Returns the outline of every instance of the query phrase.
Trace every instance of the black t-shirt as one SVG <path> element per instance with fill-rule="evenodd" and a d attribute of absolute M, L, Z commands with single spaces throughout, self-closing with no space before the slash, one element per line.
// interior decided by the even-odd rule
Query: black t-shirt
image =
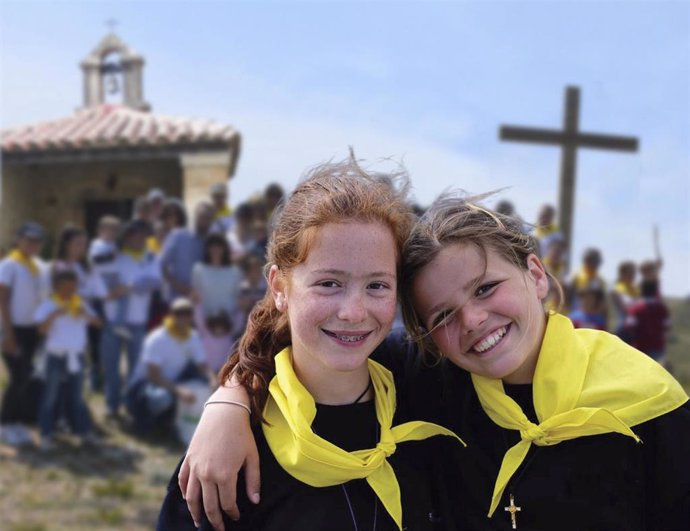
<path fill-rule="evenodd" d="M 451 444 L 447 438 L 439 438 L 438 444 L 442 447 L 444 465 L 437 469 L 435 502 L 449 529 L 460 531 L 499 531 L 512 529 L 510 514 L 504 510 L 508 505 L 511 491 L 520 510 L 517 514 L 517 529 L 526 531 L 690 531 L 690 403 L 686 404 L 667 414 L 634 427 L 634 431 L 643 441 L 640 445 L 629 437 L 615 433 L 583 437 L 546 447 L 532 446 L 521 466 L 513 476 L 492 518 L 487 518 L 495 481 L 505 452 L 520 440 L 519 431 L 500 428 L 484 413 L 472 383 L 470 374 L 445 360 L 434 368 L 425 367 L 415 348 L 398 332 L 387 338 L 385 353 L 379 359 L 394 370 L 399 381 L 398 394 L 410 417 L 435 421 L 455 431 L 467 444 L 467 449 Z M 507 394 L 513 398 L 533 422 L 537 422 L 530 385 L 504 385 Z"/>
<path fill-rule="evenodd" d="M 247 499 L 243 487 L 238 488 L 238 504 L 242 517 L 237 523 L 225 517 L 225 525 L 227 530 L 296 531 L 316 530 L 331 531 L 396 531 L 397 527 L 365 480 L 356 480 L 330 487 L 316 488 L 305 484 L 290 476 L 278 463 L 269 448 L 261 429 L 254 430 L 261 462 L 261 504 L 253 505 Z M 399 443 L 395 452 L 388 460 L 395 472 L 400 487 L 404 527 L 410 531 L 428 531 L 439 529 L 432 502 L 429 461 L 435 456 L 428 441 Z M 345 406 L 331 406 L 317 405 L 317 414 L 312 426 L 315 433 L 347 451 L 374 447 L 380 437 L 374 401 Z M 177 470 L 171 480 L 158 525 L 158 531 L 185 531 L 195 529 L 177 485 Z M 205 530 L 213 529 L 204 518 L 200 529 Z M 397 414 L 394 425 L 402 422 Z M 244 485 L 244 479 L 240 477 L 239 485 Z"/>

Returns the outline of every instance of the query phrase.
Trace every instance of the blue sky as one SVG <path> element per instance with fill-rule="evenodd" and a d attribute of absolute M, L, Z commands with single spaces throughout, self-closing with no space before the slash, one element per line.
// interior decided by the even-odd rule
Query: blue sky
<path fill-rule="evenodd" d="M 0 123 L 3 128 L 70 114 L 81 102 L 81 74 L 77 64 L 106 33 L 106 19 L 118 18 L 117 34 L 146 57 L 145 96 L 157 113 L 212 118 L 235 125 L 243 134 L 243 154 L 230 190 L 235 203 L 273 180 L 292 186 L 306 167 L 331 158 L 342 158 L 351 144 L 359 157 L 374 162 L 386 157 L 402 158 L 411 174 L 415 197 L 425 204 L 446 187 L 460 187 L 476 193 L 510 186 L 496 197 L 512 199 L 523 218 L 532 222 L 541 204 L 556 201 L 560 153 L 556 148 L 498 142 L 497 130 L 502 123 L 558 128 L 561 124 L 564 87 L 570 83 L 582 87 L 580 128 L 589 131 L 640 136 L 641 150 L 636 154 L 581 150 L 578 156 L 578 183 L 573 255 L 577 261 L 584 247 L 594 245 L 604 249 L 604 274 L 612 280 L 619 260 L 652 257 L 652 225 L 659 225 L 664 259 L 664 290 L 673 295 L 690 295 L 690 2 L 523 2 L 232 2 L 228 1 L 166 2 L 46 2 L 1 0 L 0 5 Z"/>

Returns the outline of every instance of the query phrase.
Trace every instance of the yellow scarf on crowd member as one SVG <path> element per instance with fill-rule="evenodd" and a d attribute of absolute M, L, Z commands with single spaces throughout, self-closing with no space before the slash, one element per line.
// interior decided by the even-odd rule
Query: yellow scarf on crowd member
<path fill-rule="evenodd" d="M 601 277 L 596 274 L 592 274 L 583 267 L 574 275 L 573 279 L 574 285 L 577 291 L 583 290 L 589 287 L 591 283 L 595 282 L 600 284 L 601 289 L 605 289 L 605 281 Z"/>
<path fill-rule="evenodd" d="M 534 231 L 534 236 L 540 240 L 552 234 L 558 232 L 558 228 L 555 223 L 551 223 L 544 226 L 537 226 Z"/>
<path fill-rule="evenodd" d="M 264 410 L 264 416 L 268 424 L 263 423 L 263 432 L 275 458 L 288 473 L 303 483 L 316 487 L 325 487 L 341 484 L 354 479 L 365 479 L 399 528 L 402 529 L 402 513 L 399 485 L 392 467 L 386 459 L 395 452 L 397 443 L 415 440 L 422 440 L 435 435 L 453 436 L 463 443 L 452 431 L 431 423 L 419 421 L 408 422 L 391 428 L 396 405 L 396 394 L 392 373 L 372 360 L 368 360 L 368 367 L 375 394 L 376 415 L 380 426 L 380 440 L 375 448 L 348 452 L 313 433 L 311 426 L 316 414 L 316 406 L 313 398 L 297 378 L 292 365 L 291 347 L 287 347 L 275 356 L 276 375 L 269 384 L 269 397 Z"/>
<path fill-rule="evenodd" d="M 223 207 L 223 208 L 216 211 L 214 216 L 216 220 L 219 219 L 232 215 L 232 209 L 228 206 L 227 205 Z"/>
<path fill-rule="evenodd" d="M 550 313 L 533 380 L 533 400 L 539 425 L 530 421 L 516 402 L 505 394 L 502 381 L 472 374 L 473 383 L 483 409 L 495 424 L 507 429 L 518 430 L 522 440 L 506 452 L 496 481 L 488 516 L 493 514 L 508 483 L 525 458 L 532 443 L 541 446 L 555 445 L 563 441 L 586 436 L 616 432 L 640 440 L 630 428 L 660 416 L 677 408 L 687 401 L 688 397 L 678 382 L 655 361 L 609 333 L 587 329 L 575 329 L 569 319 L 559 314 Z"/>
<path fill-rule="evenodd" d="M 122 248 L 122 253 L 126 255 L 131 257 L 134 261 L 138 262 L 142 260 L 148 250 L 145 248 L 141 250 L 136 250 L 129 247 Z"/>
<path fill-rule="evenodd" d="M 180 331 L 175 325 L 174 320 L 171 316 L 166 316 L 163 321 L 163 325 L 167 331 L 174 339 L 178 341 L 183 342 L 188 340 L 191 334 L 191 327 L 188 325 L 184 331 Z"/>
<path fill-rule="evenodd" d="M 614 290 L 619 293 L 626 295 L 632 298 L 639 298 L 640 294 L 639 288 L 633 284 L 628 283 L 619 281 L 614 286 Z"/>
<path fill-rule="evenodd" d="M 33 257 L 25 255 L 23 252 L 18 249 L 14 249 L 8 254 L 8 258 L 17 262 L 25 266 L 30 271 L 33 276 L 38 276 L 40 272 L 38 265 L 36 261 Z"/>
<path fill-rule="evenodd" d="M 62 298 L 59 294 L 53 293 L 49 298 L 60 308 L 65 309 L 70 316 L 75 318 L 79 316 L 82 305 L 82 301 L 81 297 L 77 293 L 73 294 L 70 298 L 66 299 Z"/>
<path fill-rule="evenodd" d="M 152 237 L 147 238 L 146 243 L 147 250 L 154 254 L 158 255 L 162 248 L 161 244 L 155 236 L 150 236 Z"/>

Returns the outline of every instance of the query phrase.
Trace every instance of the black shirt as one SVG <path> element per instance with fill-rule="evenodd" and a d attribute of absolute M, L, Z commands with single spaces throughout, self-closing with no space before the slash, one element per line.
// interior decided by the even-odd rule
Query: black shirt
<path fill-rule="evenodd" d="M 387 341 L 383 362 L 392 366 L 394 371 L 406 373 L 398 390 L 399 396 L 406 401 L 411 417 L 434 420 L 456 432 L 468 444 L 467 449 L 450 444 L 447 438 L 439 438 L 445 453 L 445 463 L 436 474 L 439 509 L 450 529 L 460 531 L 511 530 L 511 515 L 503 509 L 508 506 L 511 491 L 521 511 L 516 514 L 518 531 L 690 531 L 690 407 L 688 403 L 665 415 L 633 427 L 633 431 L 643 440 L 641 444 L 626 436 L 615 433 L 583 437 L 546 447 L 532 446 L 521 466 L 513 476 L 492 519 L 487 518 L 495 481 L 505 452 L 519 441 L 519 431 L 500 428 L 483 411 L 469 374 L 446 360 L 435 368 L 424 368 L 413 346 L 394 334 Z M 513 398 L 533 422 L 537 422 L 533 404 L 531 385 L 504 385 L 507 394 Z"/>
<path fill-rule="evenodd" d="M 323 530 L 330 531 L 397 531 L 397 527 L 365 480 L 355 480 L 341 485 L 319 488 L 311 487 L 290 476 L 278 463 L 269 448 L 261 429 L 254 430 L 259 452 L 261 467 L 261 501 L 259 505 L 249 503 L 243 488 L 238 488 L 238 504 L 242 517 L 237 523 L 224 516 L 226 530 L 299 531 Z M 427 441 L 399 443 L 396 452 L 388 460 L 394 470 L 401 489 L 401 501 L 403 509 L 403 526 L 410 531 L 432 531 L 437 520 L 431 503 L 430 460 L 434 457 Z M 331 406 L 317 405 L 317 413 L 312 426 L 316 434 L 347 451 L 374 447 L 380 437 L 374 401 L 345 406 Z M 158 531 L 186 531 L 195 529 L 178 487 L 176 472 L 171 480 L 168 493 L 159 518 Z M 204 517 L 200 530 L 212 530 L 211 526 Z M 397 414 L 394 425 L 402 422 Z M 239 484 L 244 485 L 244 479 L 240 478 Z"/>

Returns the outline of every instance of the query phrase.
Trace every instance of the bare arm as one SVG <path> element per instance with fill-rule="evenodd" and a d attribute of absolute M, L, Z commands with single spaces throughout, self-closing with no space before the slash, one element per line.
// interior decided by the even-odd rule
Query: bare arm
<path fill-rule="evenodd" d="M 203 508 L 209 521 L 217 531 L 224 531 L 221 509 L 236 521 L 240 515 L 236 502 L 237 473 L 244 467 L 247 497 L 254 503 L 259 503 L 260 478 L 258 453 L 251 428 L 249 415 L 243 408 L 233 405 L 220 403 L 208 405 L 204 411 L 189 446 L 178 477 L 179 486 L 194 520 L 197 524 L 201 521 L 203 501 Z M 249 406 L 249 398 L 245 388 L 231 383 L 226 383 L 214 392 L 209 400 L 226 400 L 237 401 Z"/>

